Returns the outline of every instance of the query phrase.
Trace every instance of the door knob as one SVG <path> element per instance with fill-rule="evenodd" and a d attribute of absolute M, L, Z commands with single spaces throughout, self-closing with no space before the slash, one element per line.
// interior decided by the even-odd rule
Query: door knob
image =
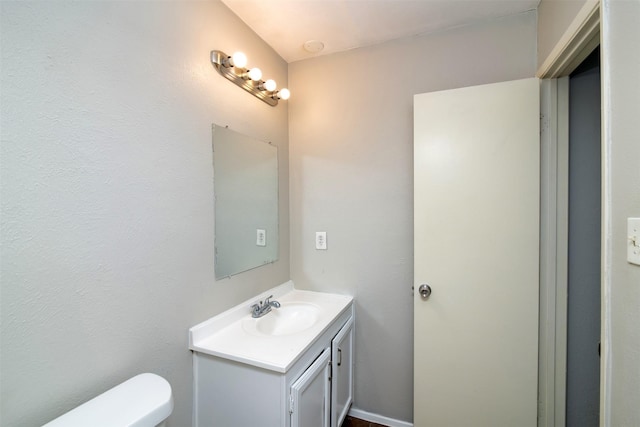
<path fill-rule="evenodd" d="M 430 286 L 426 284 L 422 284 L 419 288 L 419 292 L 422 298 L 424 299 L 428 299 L 431 294 L 432 291 Z"/>

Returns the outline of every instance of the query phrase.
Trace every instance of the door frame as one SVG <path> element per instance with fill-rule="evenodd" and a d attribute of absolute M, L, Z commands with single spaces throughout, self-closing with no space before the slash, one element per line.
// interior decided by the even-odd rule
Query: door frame
<path fill-rule="evenodd" d="M 541 90 L 541 153 L 540 306 L 539 400 L 538 427 L 564 427 L 566 420 L 567 300 L 568 290 L 567 269 L 568 227 L 568 77 L 587 56 L 601 43 L 601 8 L 599 0 L 587 0 L 556 45 L 537 71 L 536 76 L 542 79 Z M 601 257 L 602 271 L 601 334 L 602 350 L 600 388 L 600 426 L 610 425 L 610 342 L 609 326 L 610 282 L 607 261 L 610 249 L 607 238 L 610 234 L 607 182 L 610 172 L 605 141 L 602 137 L 602 190 Z"/>
<path fill-rule="evenodd" d="M 566 422 L 567 305 L 568 291 L 568 150 L 569 143 L 568 122 L 569 107 L 568 96 L 568 77 L 541 80 L 541 131 L 540 246 L 540 306 L 539 329 L 538 392 L 538 427 L 564 427 Z"/>

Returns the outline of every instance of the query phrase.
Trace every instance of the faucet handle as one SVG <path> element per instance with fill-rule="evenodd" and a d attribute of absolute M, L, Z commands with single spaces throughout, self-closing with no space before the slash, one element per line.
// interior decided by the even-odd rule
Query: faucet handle
<path fill-rule="evenodd" d="M 271 295 L 267 297 L 266 298 L 264 301 L 264 305 L 269 305 L 270 303 L 270 299 L 274 296 L 272 295 Z"/>

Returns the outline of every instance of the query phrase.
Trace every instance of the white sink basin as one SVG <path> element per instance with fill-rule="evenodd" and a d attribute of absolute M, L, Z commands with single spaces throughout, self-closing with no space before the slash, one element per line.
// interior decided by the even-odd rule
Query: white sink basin
<path fill-rule="evenodd" d="M 245 322 L 245 329 L 249 332 L 256 332 L 261 334 L 274 336 L 289 335 L 304 331 L 315 325 L 319 318 L 320 309 L 317 305 L 306 302 L 283 302 L 279 308 L 274 308 L 268 313 L 260 318 Z"/>
<path fill-rule="evenodd" d="M 196 352 L 252 365 L 261 368 L 282 373 L 287 372 L 304 352 L 317 338 L 338 316 L 345 315 L 345 310 L 351 312 L 353 298 L 349 296 L 301 290 L 295 290 L 292 280 L 256 296 L 191 328 L 189 334 L 189 347 Z M 262 318 L 251 318 L 251 305 L 273 294 L 272 301 L 280 301 L 281 307 L 273 309 Z"/>

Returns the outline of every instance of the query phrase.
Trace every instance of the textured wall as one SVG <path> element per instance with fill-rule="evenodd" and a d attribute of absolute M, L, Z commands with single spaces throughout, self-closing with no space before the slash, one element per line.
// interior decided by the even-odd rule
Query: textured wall
<path fill-rule="evenodd" d="M 412 301 L 413 263 L 413 95 L 430 91 L 532 77 L 536 70 L 536 12 L 529 12 L 480 24 L 293 63 L 289 68 L 291 89 L 297 94 L 290 103 L 291 275 L 297 285 L 304 288 L 350 294 L 356 297 L 355 408 L 402 420 L 411 420 L 413 403 L 413 312 Z M 314 250 L 315 231 L 327 231 L 328 251 Z"/>
<path fill-rule="evenodd" d="M 29 2 L 0 2 L 1 60 L 1 288 L 1 426 L 38 426 L 139 372 L 152 371 L 170 380 L 175 396 L 175 409 L 168 425 L 178 427 L 191 426 L 191 355 L 187 348 L 187 328 L 289 278 L 287 103 L 273 109 L 217 75 L 209 62 L 210 49 L 244 50 L 250 60 L 282 84 L 287 80 L 287 64 L 216 0 L 180 2 Z M 280 262 L 216 283 L 213 266 L 214 215 L 211 124 L 215 122 L 280 146 Z"/>
<path fill-rule="evenodd" d="M 605 367 L 606 406 L 605 411 L 611 426 L 640 426 L 640 329 L 640 267 L 626 262 L 627 232 L 627 217 L 640 217 L 640 130 L 638 126 L 638 112 L 640 108 L 640 55 L 637 50 L 640 37 L 640 0 L 604 0 L 602 4 L 602 73 L 604 118 L 603 125 L 605 169 L 604 205 L 605 227 L 609 227 L 610 233 L 604 243 L 606 256 L 604 266 L 605 286 L 603 290 L 604 308 L 607 360 L 610 365 Z"/>

